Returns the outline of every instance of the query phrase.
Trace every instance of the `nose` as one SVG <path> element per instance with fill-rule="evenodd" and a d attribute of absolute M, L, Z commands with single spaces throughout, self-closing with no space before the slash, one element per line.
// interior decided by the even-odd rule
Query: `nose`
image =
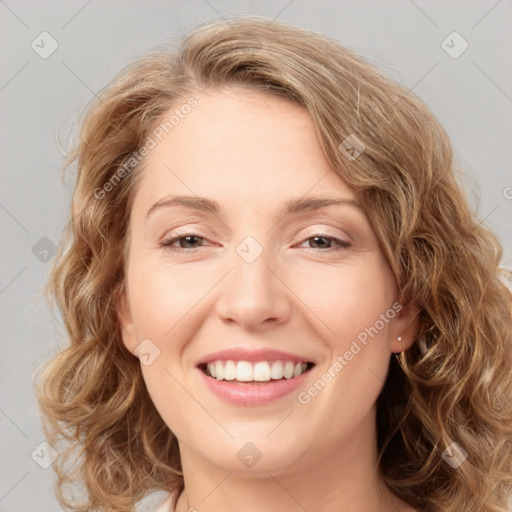
<path fill-rule="evenodd" d="M 276 267 L 275 260 L 269 255 L 270 251 L 264 250 L 256 260 L 250 263 L 246 261 L 236 253 L 233 259 L 233 267 L 224 280 L 216 306 L 216 311 L 219 318 L 225 322 L 237 323 L 244 329 L 248 331 L 255 331 L 282 324 L 289 319 L 291 308 L 291 297 L 292 293 L 285 283 L 285 279 Z"/>

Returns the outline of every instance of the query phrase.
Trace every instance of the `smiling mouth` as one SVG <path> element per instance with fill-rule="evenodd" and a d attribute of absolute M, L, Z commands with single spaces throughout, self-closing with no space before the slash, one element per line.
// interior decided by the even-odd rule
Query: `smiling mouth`
<path fill-rule="evenodd" d="M 305 362 L 295 363 L 291 361 L 264 361 L 253 363 L 245 361 L 239 361 L 227 360 L 201 364 L 197 367 L 207 376 L 218 381 L 230 381 L 234 383 L 247 384 L 266 384 L 272 382 L 277 382 L 283 380 L 291 380 L 311 370 L 316 365 L 311 362 Z"/>

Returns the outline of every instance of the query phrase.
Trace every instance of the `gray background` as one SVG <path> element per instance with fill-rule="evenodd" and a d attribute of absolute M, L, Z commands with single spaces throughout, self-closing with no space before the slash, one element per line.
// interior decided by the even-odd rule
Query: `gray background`
<path fill-rule="evenodd" d="M 134 2 L 94 1 L 29 2 L 0 0 L 0 173 L 0 226 L 3 243 L 0 288 L 2 339 L 0 398 L 0 512 L 61 510 L 53 494 L 53 469 L 43 469 L 30 457 L 34 449 L 43 458 L 44 451 L 37 447 L 43 440 L 31 379 L 32 371 L 55 351 L 64 330 L 54 325 L 46 305 L 38 296 L 47 276 L 52 246 L 57 244 L 67 220 L 73 178 L 61 179 L 62 160 L 55 136 L 59 133 L 63 148 L 67 148 L 76 128 L 76 114 L 131 57 L 161 42 L 175 39 L 203 21 L 251 13 L 279 19 L 332 36 L 343 44 L 367 56 L 392 77 L 419 95 L 437 116 L 451 136 L 460 166 L 468 174 L 467 185 L 472 203 L 504 244 L 503 266 L 512 268 L 512 154 L 512 3 L 508 1 L 344 1 L 243 1 Z M 446 53 L 440 44 L 455 30 L 470 44 L 467 50 L 455 60 Z M 56 51 L 44 60 L 30 45 L 45 30 L 59 43 Z M 139 510 L 149 509 L 149 499 Z"/>

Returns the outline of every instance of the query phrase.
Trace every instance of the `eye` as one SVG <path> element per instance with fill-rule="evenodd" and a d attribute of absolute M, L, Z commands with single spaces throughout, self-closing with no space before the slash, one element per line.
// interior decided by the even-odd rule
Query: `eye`
<path fill-rule="evenodd" d="M 306 239 L 303 243 L 313 240 L 315 244 L 319 244 L 324 247 L 316 248 L 310 247 L 315 250 L 319 250 L 322 252 L 326 252 L 342 250 L 349 248 L 351 245 L 350 243 L 335 237 L 330 236 L 322 234 L 317 234 L 313 236 Z M 331 244 L 331 247 L 325 247 L 326 242 L 327 240 L 327 244 Z"/>
<path fill-rule="evenodd" d="M 204 245 L 198 242 L 207 239 L 193 233 L 188 233 L 186 234 L 180 234 L 165 240 L 160 243 L 160 246 L 168 250 L 179 252 L 182 251 L 192 250 Z M 321 247 L 309 247 L 311 249 L 322 252 L 327 252 L 343 250 L 349 248 L 351 244 L 338 238 L 322 234 L 317 234 L 306 239 L 303 243 L 314 241 L 314 244 L 320 244 Z M 175 246 L 176 242 L 178 242 L 180 246 Z M 331 246 L 325 247 L 326 243 Z"/>
<path fill-rule="evenodd" d="M 160 246 L 172 251 L 185 251 L 188 249 L 194 249 L 197 247 L 190 247 L 190 245 L 194 246 L 198 240 L 205 240 L 204 238 L 192 233 L 186 234 L 180 234 L 169 239 L 163 240 L 160 244 Z M 184 242 L 185 248 L 181 242 L 179 247 L 175 246 L 174 244 L 183 240 Z"/>

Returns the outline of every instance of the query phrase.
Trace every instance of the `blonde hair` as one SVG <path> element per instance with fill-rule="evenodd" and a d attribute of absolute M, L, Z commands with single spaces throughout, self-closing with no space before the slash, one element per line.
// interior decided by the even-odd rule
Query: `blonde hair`
<path fill-rule="evenodd" d="M 420 326 L 413 346 L 398 358 L 392 357 L 388 377 L 376 405 L 380 474 L 390 490 L 412 506 L 434 512 L 507 512 L 506 499 L 512 488 L 512 361 L 511 348 L 512 294 L 499 278 L 502 248 L 496 236 L 476 217 L 457 181 L 449 138 L 427 107 L 411 92 L 391 80 L 362 58 L 327 37 L 280 22 L 253 16 L 206 24 L 184 37 L 176 51 L 162 47 L 136 58 L 101 92 L 84 117 L 78 140 L 66 163 L 77 162 L 78 172 L 72 203 L 71 218 L 54 263 L 46 291 L 60 310 L 71 344 L 47 363 L 37 381 L 37 391 L 48 440 L 61 451 L 56 463 L 58 501 L 74 510 L 131 511 L 137 501 L 154 490 L 176 491 L 175 499 L 184 487 L 177 441 L 153 406 L 142 377 L 139 361 L 123 347 L 116 308 L 125 284 L 124 265 L 127 252 L 129 212 L 143 161 L 128 171 L 126 165 L 171 110 L 206 88 L 245 87 L 285 97 L 307 108 L 332 169 L 353 189 L 362 204 L 395 277 L 403 304 L 411 303 L 418 309 Z M 455 442 L 467 451 L 468 459 L 456 469 L 446 463 L 441 454 Z M 364 144 L 364 151 L 350 162 L 339 146 L 350 136 Z M 86 499 L 82 504 L 65 495 L 66 484 L 80 481 L 86 490 Z"/>

